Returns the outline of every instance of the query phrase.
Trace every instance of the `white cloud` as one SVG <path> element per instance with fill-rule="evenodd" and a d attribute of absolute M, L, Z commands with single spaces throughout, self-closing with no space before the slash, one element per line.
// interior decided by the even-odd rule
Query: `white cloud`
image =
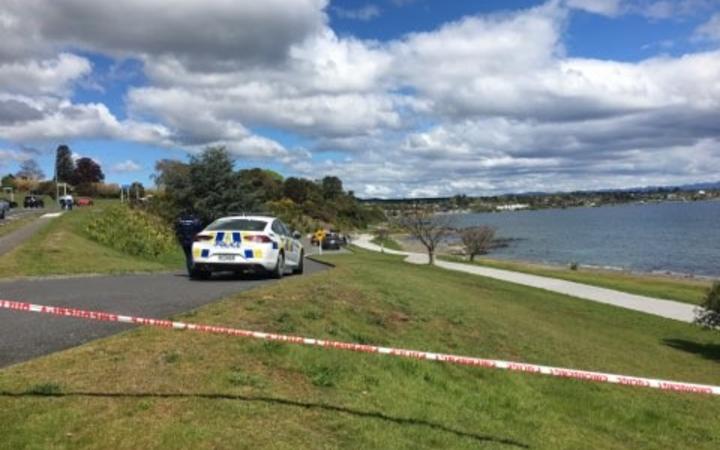
<path fill-rule="evenodd" d="M 609 16 L 632 13 L 659 19 L 671 13 L 663 1 L 554 0 L 533 9 L 463 18 L 430 31 L 413 33 L 390 42 L 376 42 L 338 35 L 328 26 L 324 0 L 272 0 L 268 2 L 184 2 L 155 16 L 170 0 L 128 0 L 107 5 L 87 1 L 9 0 L 0 7 L 0 137 L 13 143 L 66 141 L 75 138 L 120 139 L 197 152 L 209 145 L 224 145 L 239 159 L 283 163 L 289 172 L 316 178 L 327 173 L 338 175 L 361 196 L 448 195 L 463 191 L 470 193 L 612 187 L 712 179 L 719 169 L 720 52 L 708 51 L 677 57 L 655 57 L 633 63 L 567 56 L 562 42 L 574 8 Z M 72 54 L 68 48 L 130 58 L 140 63 L 145 76 L 143 85 L 130 87 L 125 96 L 128 118 L 120 119 L 103 104 L 72 102 L 73 87 L 93 76 L 89 58 Z M 293 149 L 255 130 L 269 130 L 298 137 L 303 145 Z M 672 14 L 679 14 L 703 0 L 673 2 Z M 697 30 L 704 39 L 712 39 L 715 17 Z M 26 30 L 26 40 L 15 40 L 8 30 Z"/>
<path fill-rule="evenodd" d="M 30 45 L 39 51 L 60 46 L 72 46 L 124 57 L 142 55 L 152 56 L 173 55 L 189 65 L 200 67 L 211 65 L 219 69 L 228 66 L 258 64 L 283 60 L 290 45 L 322 28 L 326 20 L 323 10 L 328 0 L 275 0 L 251 1 L 207 0 L 202 1 L 152 0 L 119 0 L 111 2 L 100 2 L 92 0 L 8 0 L 3 3 L 0 25 L 0 45 L 0 55 L 26 54 Z M 24 36 L 22 40 L 17 37 L 18 33 Z"/>
<path fill-rule="evenodd" d="M 139 172 L 144 168 L 139 164 L 132 160 L 129 159 L 123 162 L 119 163 L 112 166 L 112 171 L 117 172 L 124 173 Z"/>
<path fill-rule="evenodd" d="M 91 72 L 91 63 L 85 58 L 67 53 L 61 53 L 57 57 L 40 60 L 17 60 L 5 63 L 0 62 L 0 93 L 35 95 L 67 95 L 74 83 Z"/>
<path fill-rule="evenodd" d="M 720 13 L 716 13 L 706 22 L 699 26 L 695 31 L 694 36 L 696 39 L 713 41 L 720 43 Z"/>
<path fill-rule="evenodd" d="M 381 12 L 380 8 L 376 5 L 372 4 L 368 4 L 364 6 L 356 9 L 352 9 L 339 7 L 334 7 L 332 8 L 336 15 L 341 18 L 364 21 L 368 21 L 380 16 Z"/>
<path fill-rule="evenodd" d="M 566 3 L 571 8 L 582 10 L 592 13 L 609 16 L 613 16 L 618 15 L 621 11 L 620 7 L 621 5 L 621 0 L 567 0 Z"/>
<path fill-rule="evenodd" d="M 32 157 L 26 153 L 21 151 L 4 149 L 0 149 L 0 168 L 4 168 L 9 167 L 10 163 L 17 163 L 25 161 Z"/>
<path fill-rule="evenodd" d="M 395 108 L 395 98 L 384 90 L 384 79 L 391 63 L 391 56 L 381 48 L 352 39 L 340 39 L 330 29 L 302 42 L 290 49 L 287 62 L 275 68 L 268 67 L 261 70 L 241 70 L 229 72 L 193 72 L 176 59 L 167 58 L 148 63 L 148 73 L 157 86 L 130 90 L 128 97 L 131 112 L 139 117 L 149 116 L 171 124 L 190 139 L 202 141 L 214 136 L 233 137 L 245 132 L 244 123 L 260 123 L 281 128 L 286 128 L 313 136 L 339 136 L 370 133 L 379 128 L 392 128 L 400 125 L 401 119 Z"/>

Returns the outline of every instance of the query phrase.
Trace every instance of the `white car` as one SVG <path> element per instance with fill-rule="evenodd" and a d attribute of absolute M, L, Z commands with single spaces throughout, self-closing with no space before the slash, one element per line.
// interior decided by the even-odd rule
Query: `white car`
<path fill-rule="evenodd" d="M 226 271 L 243 272 L 248 270 L 266 272 L 277 278 L 289 273 L 302 274 L 304 269 L 304 250 L 300 240 L 301 235 L 297 232 L 292 233 L 286 225 L 277 218 L 264 216 L 230 216 L 216 220 L 195 236 L 192 248 L 192 265 L 190 276 L 197 279 L 208 278 L 214 272 Z"/>

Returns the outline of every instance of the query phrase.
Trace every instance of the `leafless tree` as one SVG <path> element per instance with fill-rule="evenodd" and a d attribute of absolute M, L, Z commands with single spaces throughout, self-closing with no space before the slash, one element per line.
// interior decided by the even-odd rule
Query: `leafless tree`
<path fill-rule="evenodd" d="M 388 239 L 389 235 L 389 229 L 385 227 L 380 227 L 376 229 L 375 229 L 373 233 L 377 240 L 380 244 L 381 249 L 381 253 L 384 253 L 384 244 L 387 239 Z"/>
<path fill-rule="evenodd" d="M 440 243 L 447 237 L 451 230 L 448 225 L 449 221 L 446 216 L 440 216 L 434 215 L 428 210 L 417 207 L 413 207 L 402 212 L 397 220 L 399 226 L 416 239 L 426 248 L 429 259 L 429 264 L 434 264 L 436 251 Z"/>
<path fill-rule="evenodd" d="M 459 230 L 459 234 L 464 247 L 470 261 L 474 261 L 474 256 L 485 254 L 489 251 L 495 236 L 495 229 L 491 227 L 483 225 Z"/>

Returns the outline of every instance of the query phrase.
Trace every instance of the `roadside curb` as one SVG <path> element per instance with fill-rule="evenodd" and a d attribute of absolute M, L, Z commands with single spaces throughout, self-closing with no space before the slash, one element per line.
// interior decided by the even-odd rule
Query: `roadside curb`
<path fill-rule="evenodd" d="M 22 276 L 10 278 L 0 278 L 0 284 L 21 281 L 43 281 L 54 280 L 75 279 L 92 278 L 111 277 L 134 276 L 150 276 L 162 274 L 174 274 L 182 271 L 179 268 L 178 270 L 150 271 L 115 272 L 105 273 L 91 273 L 69 274 L 42 275 L 30 276 Z"/>

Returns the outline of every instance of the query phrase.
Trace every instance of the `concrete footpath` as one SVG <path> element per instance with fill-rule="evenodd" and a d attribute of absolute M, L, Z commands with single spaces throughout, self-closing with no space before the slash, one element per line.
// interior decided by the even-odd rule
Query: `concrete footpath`
<path fill-rule="evenodd" d="M 19 246 L 30 238 L 47 224 L 53 218 L 61 213 L 55 213 L 53 214 L 46 214 L 39 217 L 30 223 L 6 235 L 0 237 L 0 255 L 7 253 Z"/>
<path fill-rule="evenodd" d="M 658 316 L 690 323 L 694 320 L 696 306 L 684 303 L 632 294 L 605 288 L 597 287 L 564 280 L 510 271 L 467 264 L 436 260 L 435 265 L 442 268 L 496 279 L 517 284 L 543 289 L 583 299 L 607 304 Z M 426 254 L 391 250 L 385 249 L 385 253 L 406 256 L 405 261 L 414 264 L 427 264 L 428 258 Z M 352 243 L 361 248 L 374 251 L 380 251 L 380 247 L 370 242 L 373 237 L 369 235 L 361 235 Z"/>

